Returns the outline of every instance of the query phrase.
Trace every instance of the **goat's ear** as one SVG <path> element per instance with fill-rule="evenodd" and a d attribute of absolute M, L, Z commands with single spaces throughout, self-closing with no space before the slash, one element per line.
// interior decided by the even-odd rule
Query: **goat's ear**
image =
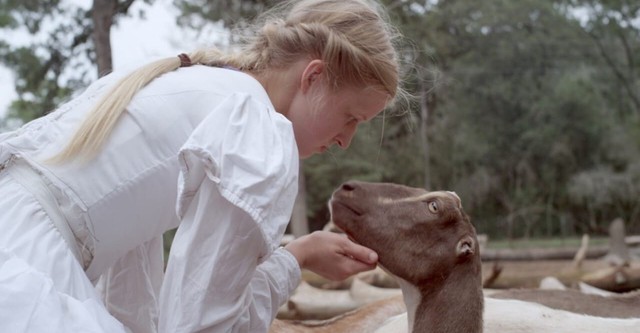
<path fill-rule="evenodd" d="M 475 243 L 474 239 L 470 236 L 466 236 L 459 240 L 459 241 L 456 248 L 456 253 L 459 259 L 460 258 L 464 258 L 469 257 L 473 255 L 475 251 Z"/>

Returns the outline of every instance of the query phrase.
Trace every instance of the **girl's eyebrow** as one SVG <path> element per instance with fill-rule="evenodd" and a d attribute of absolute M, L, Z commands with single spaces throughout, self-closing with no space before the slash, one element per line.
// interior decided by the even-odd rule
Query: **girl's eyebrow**
<path fill-rule="evenodd" d="M 366 118 L 361 115 L 363 114 L 358 113 L 358 109 L 352 109 L 347 112 L 352 118 L 353 118 L 360 122 L 366 121 Z"/>
<path fill-rule="evenodd" d="M 378 114 L 376 114 L 370 117 L 371 118 L 366 118 L 366 116 L 361 116 L 362 121 L 365 122 L 371 121 L 371 120 L 375 118 Z"/>
<path fill-rule="evenodd" d="M 352 112 L 351 113 L 354 118 L 361 122 L 365 122 L 369 120 L 361 113 L 359 113 L 357 109 Z"/>

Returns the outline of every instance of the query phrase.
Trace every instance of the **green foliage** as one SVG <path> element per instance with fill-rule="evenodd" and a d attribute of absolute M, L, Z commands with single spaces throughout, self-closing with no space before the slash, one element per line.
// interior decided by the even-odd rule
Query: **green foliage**
<path fill-rule="evenodd" d="M 61 9 L 59 0 L 53 0 L 44 2 L 35 0 L 0 0 L 0 28 L 15 28 L 20 25 L 26 28 L 29 32 L 33 34 L 38 32 L 44 19 L 51 15 L 65 14 Z"/>
<path fill-rule="evenodd" d="M 589 176 L 617 185 L 620 177 L 632 181 L 631 171 L 639 157 L 637 89 L 638 85 L 638 27 L 623 23 L 638 18 L 638 6 L 624 1 L 455 0 L 428 2 L 387 0 L 389 14 L 412 43 L 402 47 L 408 75 L 405 79 L 406 88 L 421 99 L 410 104 L 410 111 L 398 116 L 386 118 L 383 132 L 381 118 L 361 128 L 348 152 L 334 152 L 306 160 L 305 172 L 312 229 L 322 226 L 328 218 L 325 201 L 340 183 L 349 179 L 385 181 L 457 191 L 480 231 L 496 237 L 550 236 L 602 231 L 614 216 L 623 216 L 631 227 L 638 226 L 638 208 L 632 204 L 634 191 L 627 190 L 628 200 L 624 200 L 618 185 L 610 186 L 611 191 L 595 192 L 593 187 L 583 186 Z M 220 5 L 210 5 L 202 16 L 231 23 L 242 17 L 251 17 L 267 5 L 261 1 L 233 1 L 221 17 Z M 577 8 L 591 8 L 590 16 L 576 17 Z M 603 195 L 618 206 L 595 204 Z M 243 7 L 252 2 L 256 7 Z M 191 7 L 189 13 L 199 12 Z"/>
<path fill-rule="evenodd" d="M 80 86 L 86 85 L 88 78 L 85 73 L 76 73 L 79 77 L 62 83 L 61 77 L 69 65 L 73 57 L 77 57 L 81 51 L 77 47 L 87 41 L 90 26 L 85 12 L 75 8 L 68 8 L 61 5 L 59 1 L 40 2 L 36 1 L 5 1 L 0 6 L 7 9 L 8 24 L 3 27 L 26 32 L 34 36 L 41 36 L 37 40 L 23 45 L 13 45 L 14 40 L 10 40 L 11 34 L 5 38 L 0 39 L 0 62 L 15 72 L 15 88 L 19 98 L 10 105 L 8 117 L 20 119 L 25 122 L 43 115 L 52 110 Z M 64 20 L 53 28 L 42 31 L 42 25 L 49 22 L 54 18 L 62 16 L 72 16 L 72 20 Z"/>
<path fill-rule="evenodd" d="M 40 117 L 48 111 L 53 110 L 58 104 L 63 102 L 74 90 L 70 87 L 65 87 L 58 84 L 57 79 L 61 73 L 63 64 L 58 61 L 54 61 L 48 62 L 37 55 L 35 49 L 23 47 L 0 53 L 4 63 L 15 71 L 18 78 L 15 82 L 15 88 L 20 98 L 11 104 L 9 113 L 9 117 L 13 117 L 18 118 L 25 122 Z"/>
<path fill-rule="evenodd" d="M 222 22 L 225 26 L 230 27 L 237 25 L 239 21 L 250 20 L 266 9 L 278 3 L 278 0 L 239 0 L 219 1 L 197 0 L 174 0 L 174 5 L 180 9 L 181 14 L 177 21 L 180 25 L 196 28 L 200 28 L 208 22 Z"/>
<path fill-rule="evenodd" d="M 459 193 L 481 231 L 508 237 L 556 234 L 566 232 L 599 231 L 613 218 L 613 210 L 599 206 L 599 221 L 584 220 L 582 212 L 588 209 L 587 205 L 574 205 L 567 188 L 574 176 L 582 172 L 608 165 L 624 170 L 637 156 L 638 141 L 630 138 L 638 133 L 633 126 L 621 126 L 620 120 L 633 118 L 633 94 L 624 93 L 631 77 L 637 77 L 638 70 L 629 59 L 624 68 L 625 75 L 616 75 L 615 68 L 621 68 L 623 61 L 612 56 L 625 50 L 623 41 L 616 44 L 593 36 L 586 27 L 570 17 L 562 2 L 542 1 L 460 1 L 439 2 L 418 16 L 413 2 L 406 2 L 399 15 L 407 34 L 419 39 L 416 43 L 420 48 L 416 66 L 437 70 L 439 81 L 425 80 L 432 83 L 429 92 L 438 103 L 430 116 L 429 133 L 432 188 L 453 188 Z M 615 212 L 625 217 L 632 227 L 638 218 L 633 207 Z M 628 26 L 623 36 L 638 35 L 638 29 Z M 604 42 L 610 50 L 604 56 L 597 46 Z"/>
<path fill-rule="evenodd" d="M 613 218 L 623 217 L 630 232 L 640 232 L 640 103 L 640 25 L 640 3 L 621 0 L 481 0 L 413 1 L 384 0 L 391 17 L 411 43 L 401 45 L 405 86 L 416 98 L 362 126 L 348 151 L 335 150 L 306 160 L 304 171 L 311 229 L 321 228 L 328 219 L 326 203 L 332 192 L 341 183 L 350 179 L 391 182 L 457 191 L 480 233 L 488 233 L 493 239 L 544 236 L 569 236 L 585 232 L 602 233 Z M 74 19 L 61 25 L 46 42 L 18 48 L 0 39 L 0 61 L 15 70 L 20 98 L 12 107 L 13 115 L 28 119 L 52 108 L 84 82 L 83 78 L 65 84 L 59 78 L 70 58 L 93 52 L 85 37 L 90 29 L 87 13 L 78 10 L 69 12 Z M 197 28 L 213 21 L 229 27 L 254 16 L 278 2 L 274 0 L 197 1 L 173 0 L 183 13 L 179 22 Z M 41 20 L 51 13 L 62 14 L 65 10 L 58 2 L 4 1 L 0 2 L 0 27 L 26 27 L 33 32 L 39 30 Z"/>
<path fill-rule="evenodd" d="M 8 118 L 21 120 L 25 122 L 44 115 L 69 98 L 72 93 L 86 87 L 96 76 L 96 70 L 82 64 L 84 59 L 94 63 L 97 56 L 91 38 L 93 27 L 90 11 L 66 2 L 56 1 L 29 1 L 0 0 L 0 28 L 8 32 L 0 36 L 0 63 L 13 71 L 16 78 L 14 85 L 19 98 L 10 104 Z M 114 0 L 114 17 L 125 15 L 134 0 Z M 27 34 L 30 38 L 26 43 L 17 43 L 15 35 Z"/>

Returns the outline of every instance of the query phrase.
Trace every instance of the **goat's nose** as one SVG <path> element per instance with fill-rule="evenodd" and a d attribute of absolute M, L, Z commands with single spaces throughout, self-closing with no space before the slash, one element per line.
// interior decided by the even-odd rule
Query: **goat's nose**
<path fill-rule="evenodd" d="M 354 183 L 351 183 L 347 182 L 342 185 L 342 190 L 347 191 L 354 191 L 356 187 Z"/>

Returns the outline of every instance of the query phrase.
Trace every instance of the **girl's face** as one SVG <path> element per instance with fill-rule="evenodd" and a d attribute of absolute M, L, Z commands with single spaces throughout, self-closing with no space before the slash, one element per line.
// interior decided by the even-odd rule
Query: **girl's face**
<path fill-rule="evenodd" d="M 323 152 L 335 144 L 344 149 L 348 148 L 359 124 L 371 119 L 383 110 L 388 100 L 388 94 L 371 88 L 346 88 L 333 93 L 324 93 L 314 96 L 296 96 L 292 102 L 289 119 L 293 124 L 295 136 L 301 158 L 306 158 L 316 153 Z"/>
<path fill-rule="evenodd" d="M 388 94 L 370 87 L 353 87 L 330 91 L 324 88 L 324 83 L 312 77 L 308 82 L 310 86 L 302 86 L 294 96 L 289 108 L 288 117 L 292 123 L 299 152 L 301 158 L 306 158 L 316 153 L 323 152 L 335 143 L 344 150 L 349 146 L 359 124 L 371 119 L 381 112 L 388 102 Z"/>

